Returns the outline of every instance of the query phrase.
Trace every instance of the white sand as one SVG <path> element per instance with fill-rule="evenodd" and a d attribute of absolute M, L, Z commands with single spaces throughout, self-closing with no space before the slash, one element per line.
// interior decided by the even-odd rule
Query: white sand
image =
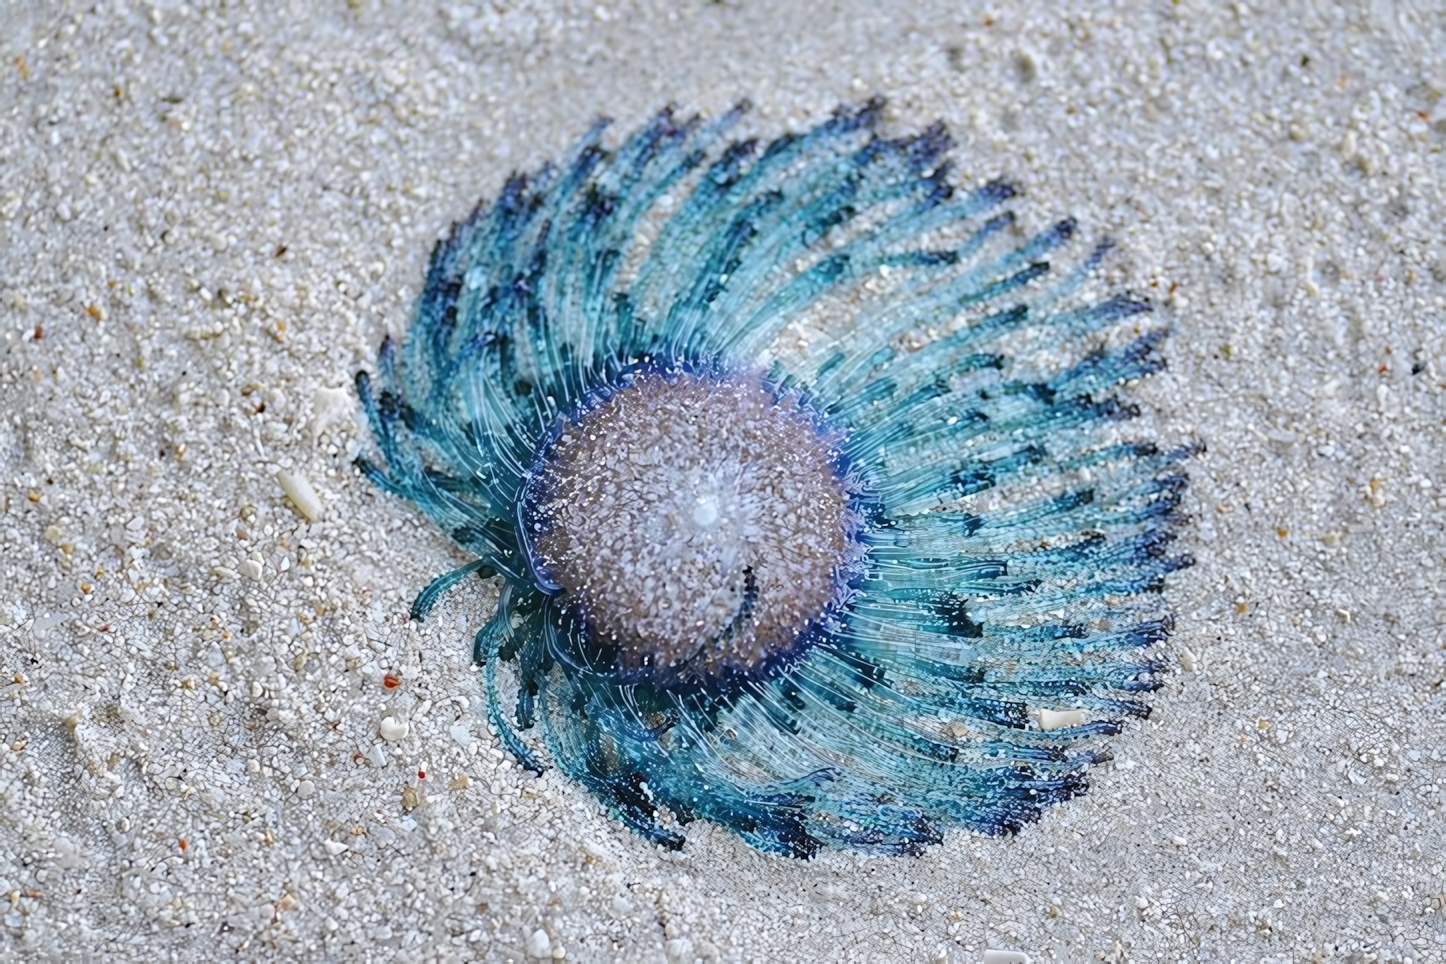
<path fill-rule="evenodd" d="M 883 3 L 666 3 L 635 9 L 452 4 L 443 16 L 373 3 L 66 5 L 9 0 L 0 18 L 0 674 L 0 954 L 32 960 L 521 960 L 529 950 L 581 961 L 978 961 L 986 947 L 1023 949 L 1039 961 L 1446 961 L 1446 722 L 1442 525 L 1446 520 L 1446 25 L 1439 2 L 1231 7 L 1194 0 L 1131 5 Z M 748 95 L 766 135 L 875 92 L 890 96 L 895 131 L 948 120 L 964 178 L 1009 175 L 1027 190 L 1014 207 L 1035 228 L 1065 213 L 1121 240 L 1110 283 L 1151 296 L 1175 325 L 1170 372 L 1143 389 L 1164 437 L 1202 436 L 1211 451 L 1192 466 L 1195 567 L 1173 580 L 1178 652 L 1195 658 L 1155 696 L 1156 716 L 1119 736 L 1092 792 L 1009 840 L 954 835 L 919 859 L 768 859 L 719 829 L 694 824 L 679 856 L 649 848 L 558 774 L 521 776 L 482 724 L 468 641 L 492 604 L 482 591 L 453 592 L 420 631 L 401 622 L 414 591 L 464 557 L 405 505 L 376 493 L 348 465 L 362 439 L 347 386 L 385 332 L 405 328 L 433 239 L 515 168 L 557 155 L 600 112 L 630 128 L 667 100 L 713 113 Z M 283 499 L 281 468 L 314 486 L 323 519 L 308 526 Z"/>

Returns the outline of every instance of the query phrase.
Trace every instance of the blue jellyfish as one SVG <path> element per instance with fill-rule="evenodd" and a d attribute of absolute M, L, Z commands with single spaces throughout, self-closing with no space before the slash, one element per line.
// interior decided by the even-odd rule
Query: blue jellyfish
<path fill-rule="evenodd" d="M 1077 232 L 1071 219 L 1027 237 L 1004 205 L 1016 192 L 1004 182 L 956 185 L 942 124 L 902 138 L 882 134 L 879 100 L 766 142 L 729 136 L 747 106 L 710 120 L 664 110 L 614 148 L 599 121 L 562 163 L 513 178 L 436 246 L 411 330 L 355 380 L 381 459 L 356 462 L 378 488 L 411 501 L 476 560 L 433 581 L 416 599 L 412 617 L 423 620 L 441 593 L 473 574 L 502 578 L 498 609 L 474 640 L 490 725 L 523 767 L 556 766 L 646 840 L 679 849 L 688 821 L 712 820 L 762 851 L 807 858 L 825 847 L 914 855 L 952 828 L 1005 834 L 1086 789 L 1089 766 L 1109 756 L 1100 739 L 1150 711 L 1141 695 L 1158 687 L 1170 614 L 1160 594 L 1166 575 L 1191 561 L 1172 549 L 1191 446 L 1161 447 L 1128 435 L 1125 386 L 1160 369 L 1161 329 L 1142 324 L 1148 302 L 1123 295 L 1086 300 L 1082 286 L 1109 249 L 1104 243 L 1062 272 L 1050 263 Z"/>

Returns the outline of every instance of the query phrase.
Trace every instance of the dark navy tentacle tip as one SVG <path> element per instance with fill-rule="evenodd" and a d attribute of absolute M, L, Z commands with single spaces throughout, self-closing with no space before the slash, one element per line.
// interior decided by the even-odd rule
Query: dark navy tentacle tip
<path fill-rule="evenodd" d="M 887 99 L 881 95 L 875 95 L 856 108 L 845 105 L 841 105 L 835 109 L 833 117 L 840 130 L 863 128 L 871 131 L 878 125 L 887 106 Z"/>
<path fill-rule="evenodd" d="M 990 206 L 1002 203 L 1019 195 L 1021 190 L 1013 183 L 1004 179 L 996 179 L 988 182 L 976 189 L 974 195 L 976 199 L 984 205 Z"/>
<path fill-rule="evenodd" d="M 400 495 L 405 494 L 390 479 L 382 469 L 364 457 L 359 456 L 352 461 L 352 465 L 372 484 L 386 493 L 394 495 Z"/>
<path fill-rule="evenodd" d="M 1051 240 L 1065 241 L 1073 237 L 1079 227 L 1077 219 L 1073 217 L 1068 217 L 1057 222 L 1048 234 Z"/>
<path fill-rule="evenodd" d="M 739 99 L 730 109 L 726 116 L 730 118 L 734 118 L 750 112 L 754 109 L 754 102 L 746 96 Z"/>

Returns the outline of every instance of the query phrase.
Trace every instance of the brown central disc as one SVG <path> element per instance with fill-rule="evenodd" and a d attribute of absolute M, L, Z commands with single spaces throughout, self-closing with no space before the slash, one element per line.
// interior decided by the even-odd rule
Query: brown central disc
<path fill-rule="evenodd" d="M 545 456 L 537 488 L 542 498 L 532 509 L 535 555 L 596 641 L 615 647 L 623 668 L 686 678 L 710 678 L 725 671 L 748 672 L 789 649 L 833 601 L 850 535 L 850 495 L 813 418 L 793 394 L 780 394 L 760 377 L 641 374 L 565 426 Z"/>

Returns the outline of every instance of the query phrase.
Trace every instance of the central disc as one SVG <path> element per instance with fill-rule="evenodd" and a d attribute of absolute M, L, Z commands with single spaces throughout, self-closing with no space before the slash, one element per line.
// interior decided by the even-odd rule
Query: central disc
<path fill-rule="evenodd" d="M 748 674 L 789 651 L 843 589 L 838 575 L 851 539 L 850 495 L 813 414 L 792 394 L 779 392 L 760 377 L 638 373 L 565 425 L 545 452 L 532 488 L 540 499 L 527 507 L 536 561 L 596 642 L 615 649 L 622 668 L 662 679 L 704 679 L 728 672 Z"/>

